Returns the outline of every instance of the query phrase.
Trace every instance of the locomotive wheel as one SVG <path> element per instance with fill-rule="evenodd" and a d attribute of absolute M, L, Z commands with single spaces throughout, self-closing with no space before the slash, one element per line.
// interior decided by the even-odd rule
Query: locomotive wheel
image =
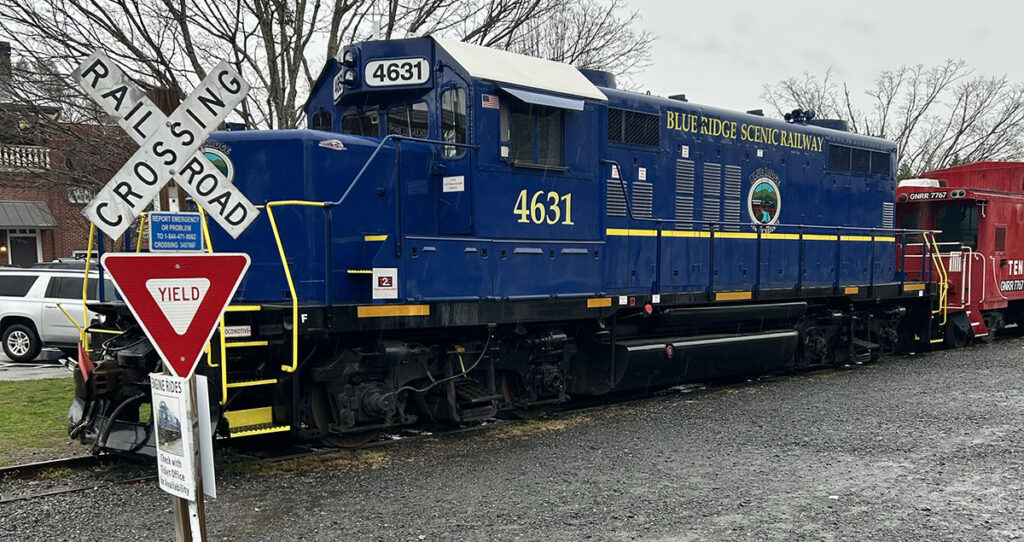
<path fill-rule="evenodd" d="M 520 379 L 514 373 L 504 372 L 501 377 L 501 389 L 503 398 L 507 404 L 512 405 L 514 400 L 519 397 L 522 391 L 522 387 Z M 508 411 L 517 418 L 525 420 L 541 418 L 547 413 L 547 409 L 543 408 L 523 409 L 512 408 Z"/>
<path fill-rule="evenodd" d="M 325 385 L 319 385 L 313 391 L 310 403 L 310 409 L 314 424 L 320 430 L 326 432 L 334 420 L 333 414 Z M 378 436 L 379 430 L 367 431 L 340 435 L 332 434 L 321 437 L 321 442 L 327 446 L 341 448 L 355 448 L 365 445 Z"/>

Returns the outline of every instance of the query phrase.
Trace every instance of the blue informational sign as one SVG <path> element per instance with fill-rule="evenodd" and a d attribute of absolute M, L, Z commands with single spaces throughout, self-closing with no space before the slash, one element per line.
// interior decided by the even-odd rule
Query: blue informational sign
<path fill-rule="evenodd" d="M 200 213 L 188 212 L 152 212 L 147 215 L 150 227 L 150 252 L 172 251 L 181 252 L 198 252 L 203 250 L 202 229 L 202 219 Z"/>

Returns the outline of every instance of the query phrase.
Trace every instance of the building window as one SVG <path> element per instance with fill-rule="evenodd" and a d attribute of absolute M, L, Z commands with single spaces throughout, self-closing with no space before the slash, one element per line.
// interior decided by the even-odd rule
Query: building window
<path fill-rule="evenodd" d="M 995 228 L 994 245 L 994 252 L 1005 252 L 1006 236 L 1006 227 L 1002 226 Z"/>
<path fill-rule="evenodd" d="M 507 100 L 502 103 L 502 142 L 508 146 L 510 159 L 514 165 L 560 168 L 564 166 L 564 111 L 561 109 L 524 103 L 516 100 Z"/>
<path fill-rule="evenodd" d="M 442 110 L 442 141 L 465 144 L 467 140 L 466 97 L 466 91 L 462 88 L 453 88 L 444 91 L 441 96 Z M 465 153 L 466 147 L 445 146 L 443 153 L 446 158 L 461 158 Z"/>
<path fill-rule="evenodd" d="M 85 187 L 76 186 L 68 187 L 68 201 L 73 204 L 87 204 L 93 199 L 95 195 L 93 191 Z"/>
<path fill-rule="evenodd" d="M 371 111 L 367 112 L 350 114 L 342 116 L 342 133 L 357 135 L 372 137 L 380 137 L 380 129 L 379 116 L 376 111 Z"/>
<path fill-rule="evenodd" d="M 388 133 L 426 139 L 429 135 L 429 125 L 428 108 L 425 102 L 420 102 L 412 104 L 394 107 L 388 111 Z"/>

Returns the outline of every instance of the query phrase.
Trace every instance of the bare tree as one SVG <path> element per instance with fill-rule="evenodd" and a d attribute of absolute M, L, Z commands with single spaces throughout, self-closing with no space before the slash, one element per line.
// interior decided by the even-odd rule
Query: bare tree
<path fill-rule="evenodd" d="M 366 39 L 375 34 L 385 39 L 438 34 L 484 45 L 543 55 L 555 59 L 609 69 L 623 76 L 643 66 L 648 57 L 651 35 L 635 28 L 640 23 L 636 13 L 620 16 L 623 0 L 405 0 L 81 0 L 0 0 L 0 35 L 6 34 L 31 64 L 51 66 L 54 73 L 65 74 L 96 47 L 102 47 L 136 82 L 187 92 L 206 75 L 205 70 L 225 58 L 253 84 L 254 90 L 238 111 L 247 125 L 270 129 L 297 127 L 302 121 L 301 106 L 323 62 L 337 54 L 343 44 Z M 537 39 L 547 40 L 539 47 Z"/>
<path fill-rule="evenodd" d="M 846 119 L 855 132 L 891 139 L 897 144 L 901 177 L 915 176 L 925 171 L 984 160 L 1011 160 L 1024 158 L 1024 84 L 1013 84 L 1004 77 L 986 77 L 977 75 L 962 61 L 949 60 L 935 67 L 907 66 L 882 72 L 873 86 L 864 93 L 870 100 L 871 108 L 865 113 L 854 104 L 847 85 L 838 86 L 831 78 L 830 69 L 821 80 L 806 72 L 802 79 L 790 78 L 764 87 L 763 98 L 780 113 L 793 108 L 813 108 L 828 117 Z"/>

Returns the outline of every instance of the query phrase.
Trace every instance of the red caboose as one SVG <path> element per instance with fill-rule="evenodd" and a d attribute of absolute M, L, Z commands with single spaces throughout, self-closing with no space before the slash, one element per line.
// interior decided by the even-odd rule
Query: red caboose
<path fill-rule="evenodd" d="M 924 173 L 921 178 L 901 181 L 897 189 L 897 220 L 900 228 L 939 230 L 935 235 L 935 245 L 945 267 L 945 273 L 935 273 L 930 279 L 939 280 L 946 275 L 948 286 L 947 302 L 948 318 L 946 336 L 959 342 L 975 337 L 990 339 L 994 333 L 1009 324 L 1024 322 L 1024 162 L 982 162 Z M 906 249 L 908 279 L 920 278 L 931 271 L 925 260 L 929 251 L 920 238 L 914 243 L 912 238 Z"/>

